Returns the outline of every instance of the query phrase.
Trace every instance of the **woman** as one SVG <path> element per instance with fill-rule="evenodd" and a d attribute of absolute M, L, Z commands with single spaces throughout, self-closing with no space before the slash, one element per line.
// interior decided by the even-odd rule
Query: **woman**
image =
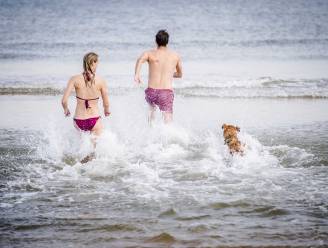
<path fill-rule="evenodd" d="M 73 89 L 75 89 L 77 101 L 74 117 L 74 126 L 81 131 L 87 131 L 97 136 L 101 134 L 103 127 L 98 106 L 98 100 L 100 95 L 103 101 L 104 115 L 109 116 L 110 115 L 109 106 L 108 92 L 105 80 L 96 75 L 96 71 L 98 63 L 98 55 L 92 52 L 90 52 L 84 56 L 83 63 L 84 72 L 81 74 L 73 76 L 69 81 L 63 95 L 62 104 L 65 116 L 69 116 L 70 112 L 68 108 L 68 99 Z"/>

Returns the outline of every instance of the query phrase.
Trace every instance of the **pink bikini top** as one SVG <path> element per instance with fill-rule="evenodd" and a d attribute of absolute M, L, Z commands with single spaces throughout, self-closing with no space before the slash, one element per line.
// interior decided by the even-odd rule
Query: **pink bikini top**
<path fill-rule="evenodd" d="M 99 97 L 91 99 L 84 99 L 77 96 L 75 97 L 78 99 L 86 101 L 84 102 L 85 104 L 86 109 L 91 108 L 89 105 L 89 101 L 94 100 L 98 100 L 99 98 Z"/>

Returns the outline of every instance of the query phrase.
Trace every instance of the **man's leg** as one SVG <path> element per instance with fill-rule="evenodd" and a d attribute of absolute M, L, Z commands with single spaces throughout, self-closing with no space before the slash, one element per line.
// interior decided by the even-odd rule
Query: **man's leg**
<path fill-rule="evenodd" d="M 173 118 L 173 113 L 171 112 L 163 112 L 163 115 L 164 123 L 168 124 L 168 123 L 172 122 Z"/>
<path fill-rule="evenodd" d="M 157 95 L 156 97 L 156 91 L 154 89 L 148 88 L 145 91 L 145 99 L 148 104 L 149 108 L 148 122 L 150 126 L 155 118 L 156 104 Z"/>
<path fill-rule="evenodd" d="M 148 119 L 148 124 L 149 122 L 150 126 L 155 118 L 155 115 L 156 107 L 152 105 L 149 105 L 149 110 L 150 108 Z"/>
<path fill-rule="evenodd" d="M 163 118 L 165 124 L 172 122 L 173 118 L 173 108 L 174 94 L 172 90 L 170 90 L 162 89 L 159 96 L 159 107 L 162 112 Z"/>

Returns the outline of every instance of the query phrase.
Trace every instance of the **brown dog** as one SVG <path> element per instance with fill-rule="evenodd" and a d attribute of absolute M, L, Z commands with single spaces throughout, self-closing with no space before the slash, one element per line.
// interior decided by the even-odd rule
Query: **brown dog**
<path fill-rule="evenodd" d="M 222 127 L 223 131 L 223 135 L 225 142 L 228 146 L 231 154 L 239 153 L 239 154 L 243 155 L 243 146 L 239 140 L 237 136 L 237 133 L 240 132 L 240 128 L 237 126 L 230 125 L 226 124 L 223 124 Z"/>

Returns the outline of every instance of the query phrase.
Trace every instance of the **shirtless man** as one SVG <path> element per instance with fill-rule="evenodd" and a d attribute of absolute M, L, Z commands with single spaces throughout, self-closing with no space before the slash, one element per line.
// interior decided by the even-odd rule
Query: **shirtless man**
<path fill-rule="evenodd" d="M 156 35 L 157 48 L 143 53 L 137 60 L 135 68 L 135 75 L 134 79 L 136 83 L 141 83 L 140 74 L 141 67 L 144 62 L 148 62 L 149 68 L 148 83 L 148 87 L 145 91 L 145 98 L 150 107 L 149 123 L 151 123 L 154 118 L 156 108 L 156 104 L 163 113 L 164 122 L 168 123 L 172 121 L 173 105 L 174 95 L 172 85 L 173 78 L 182 78 L 182 71 L 181 60 L 178 54 L 168 48 L 167 46 L 169 39 L 169 34 L 164 30 L 160 30 Z"/>

